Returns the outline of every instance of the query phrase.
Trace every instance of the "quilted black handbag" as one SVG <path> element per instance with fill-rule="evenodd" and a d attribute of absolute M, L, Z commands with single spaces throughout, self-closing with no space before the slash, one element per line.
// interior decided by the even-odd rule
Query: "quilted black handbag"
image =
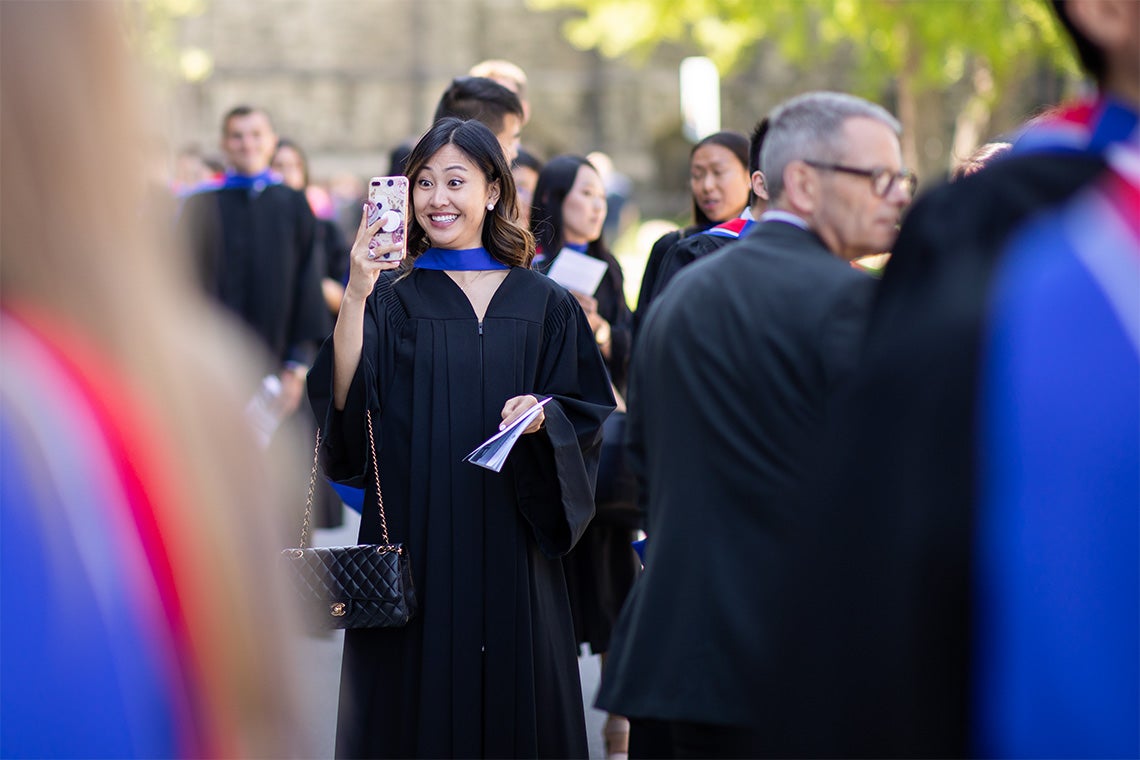
<path fill-rule="evenodd" d="M 383 543 L 333 547 L 307 547 L 321 436 L 318 430 L 300 545 L 282 550 L 280 559 L 292 587 L 300 599 L 305 624 L 314 629 L 402 627 L 414 616 L 417 607 L 408 553 L 402 544 L 389 542 L 380 484 L 370 411 L 367 420 Z"/>

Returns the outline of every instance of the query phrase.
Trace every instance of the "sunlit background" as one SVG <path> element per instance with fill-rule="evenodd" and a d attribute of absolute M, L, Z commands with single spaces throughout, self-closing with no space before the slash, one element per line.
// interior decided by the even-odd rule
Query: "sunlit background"
<path fill-rule="evenodd" d="M 391 148 L 423 131 L 447 82 L 484 58 L 507 58 L 528 72 L 532 119 L 523 133 L 523 146 L 545 159 L 562 152 L 604 151 L 633 185 L 618 246 L 635 287 L 645 247 L 636 222 L 660 218 L 684 224 L 688 217 L 687 158 L 692 142 L 718 127 L 746 132 L 777 102 L 807 89 L 844 89 L 883 103 L 904 123 L 904 157 L 925 183 L 938 178 L 980 143 L 998 136 L 1082 86 L 1045 0 L 130 0 L 128 30 L 155 77 L 159 136 L 171 155 L 188 144 L 216 154 L 220 116 L 234 104 L 247 103 L 267 108 L 280 134 L 296 140 L 309 152 L 315 183 L 385 173 Z"/>

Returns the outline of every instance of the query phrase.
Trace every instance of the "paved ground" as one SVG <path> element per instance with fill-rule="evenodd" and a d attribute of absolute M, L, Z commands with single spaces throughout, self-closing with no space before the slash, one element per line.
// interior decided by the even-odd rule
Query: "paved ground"
<path fill-rule="evenodd" d="M 338 685 L 343 632 L 337 631 L 323 637 L 305 637 L 300 646 L 308 687 L 304 696 L 309 730 L 321 751 L 320 757 L 329 759 L 333 756 Z M 601 733 L 606 714 L 591 707 L 599 679 L 599 657 L 588 655 L 579 659 L 586 713 L 590 758 L 605 758 Z M 345 524 L 341 528 L 315 531 L 315 545 L 333 546 L 355 543 L 359 526 L 359 514 L 346 509 Z"/>

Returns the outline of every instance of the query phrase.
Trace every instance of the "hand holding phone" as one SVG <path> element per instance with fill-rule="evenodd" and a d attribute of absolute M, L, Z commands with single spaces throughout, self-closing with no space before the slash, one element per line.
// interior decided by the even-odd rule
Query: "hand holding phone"
<path fill-rule="evenodd" d="M 406 253 L 406 217 L 408 201 L 408 178 L 403 176 L 372 177 L 369 182 L 369 200 L 368 227 L 380 220 L 381 226 L 370 242 L 370 248 L 390 248 L 394 245 L 399 245 L 399 250 L 380 254 L 377 259 L 387 261 L 397 261 L 403 259 Z"/>

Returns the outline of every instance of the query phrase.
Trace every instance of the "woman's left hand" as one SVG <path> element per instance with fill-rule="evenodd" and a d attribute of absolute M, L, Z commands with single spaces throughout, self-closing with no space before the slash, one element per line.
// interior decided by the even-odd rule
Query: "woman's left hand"
<path fill-rule="evenodd" d="M 520 395 L 507 400 L 502 410 L 501 414 L 503 422 L 498 429 L 502 430 L 533 406 L 540 401 L 534 395 Z M 544 411 L 540 411 L 534 420 L 528 425 L 522 434 L 528 434 L 536 432 L 544 425 L 545 419 Z"/>

